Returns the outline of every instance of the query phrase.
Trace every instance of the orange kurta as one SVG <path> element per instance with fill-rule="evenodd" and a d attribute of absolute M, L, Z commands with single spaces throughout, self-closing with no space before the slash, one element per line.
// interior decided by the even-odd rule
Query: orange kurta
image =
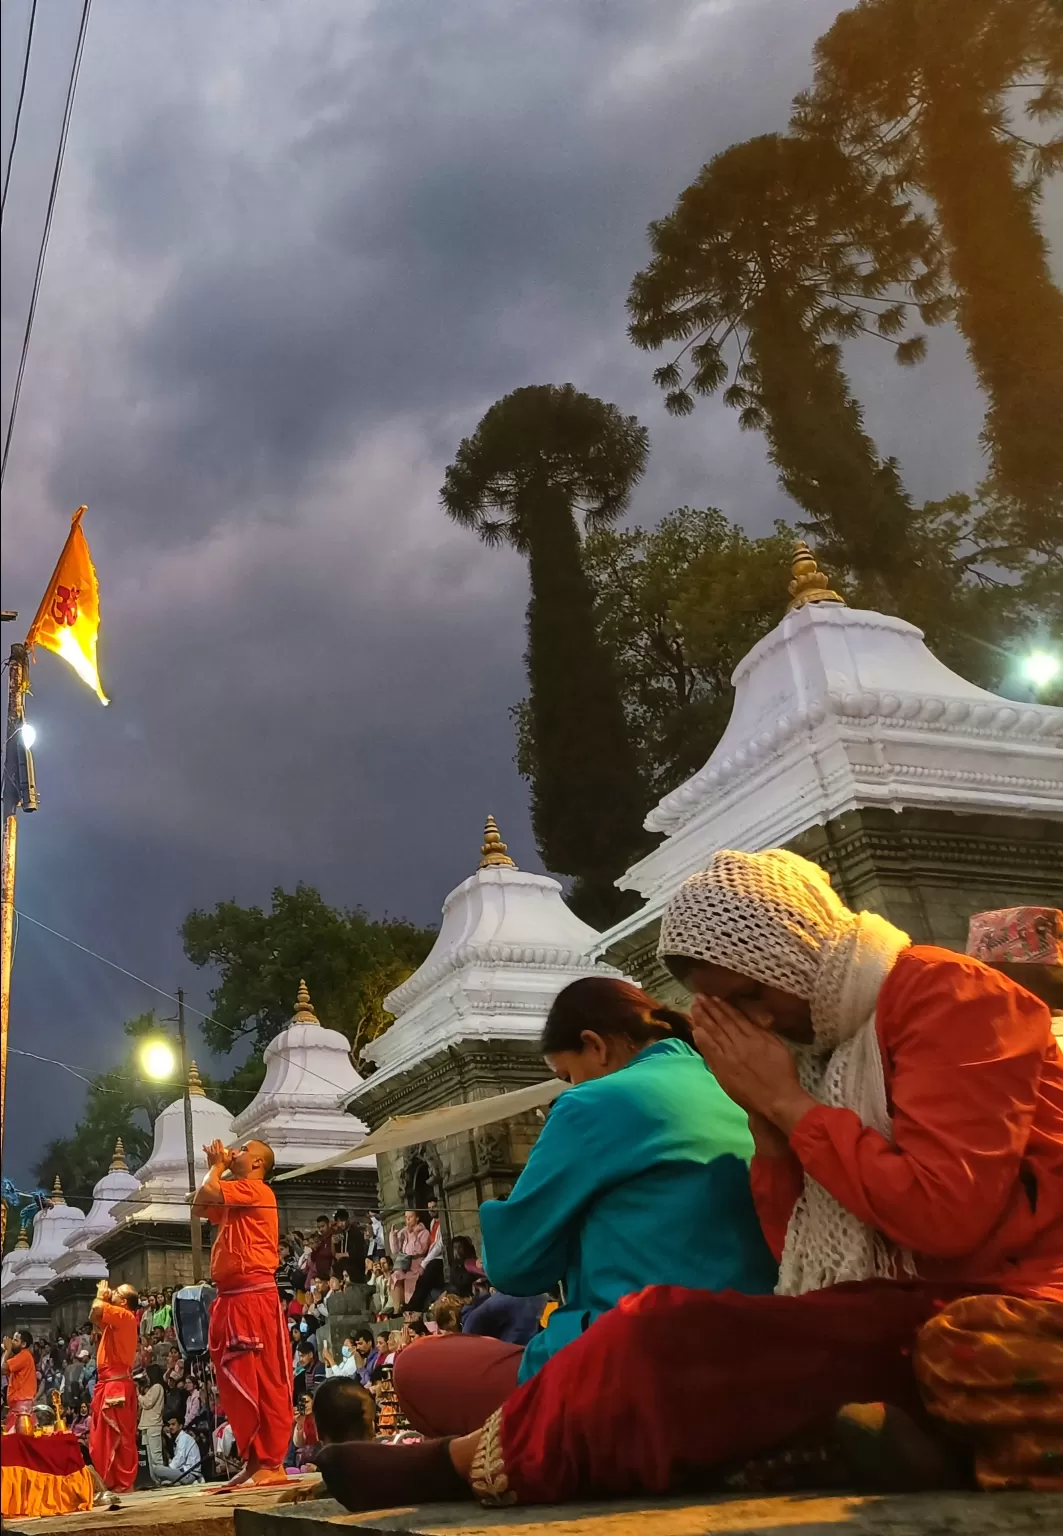
<path fill-rule="evenodd" d="M 293 1416 L 293 1376 L 290 1344 L 274 1276 L 278 1263 L 278 1215 L 274 1192 L 261 1180 L 223 1178 L 221 1182 L 222 1202 L 208 1210 L 208 1218 L 218 1226 L 211 1255 L 211 1277 L 219 1293 L 211 1310 L 209 1346 L 216 1373 L 220 1403 L 233 1429 L 240 1455 L 268 1466 L 282 1466 L 289 1446 Z"/>
<path fill-rule="evenodd" d="M 221 1182 L 222 1203 L 208 1209 L 208 1217 L 218 1228 L 211 1251 L 211 1278 L 219 1291 L 230 1290 L 264 1280 L 273 1280 L 278 1263 L 279 1224 L 276 1199 L 272 1189 L 261 1180 L 224 1178 Z"/>
<path fill-rule="evenodd" d="M 34 1357 L 31 1350 L 22 1347 L 18 1352 L 9 1356 L 7 1361 L 8 1395 L 9 1405 L 19 1402 L 34 1402 L 37 1392 L 37 1377 Z"/>
<path fill-rule="evenodd" d="M 138 1344 L 137 1316 L 124 1307 L 103 1302 L 97 1320 L 102 1332 L 97 1354 L 98 1377 L 92 1401 L 89 1451 L 94 1467 L 107 1487 L 116 1492 L 129 1492 L 135 1484 L 138 1470 L 137 1433 L 138 1399 L 131 1377 Z"/>
<path fill-rule="evenodd" d="M 805 1173 L 818 1182 L 852 1213 L 913 1253 L 919 1274 L 926 1279 L 1063 1299 L 1063 1053 L 1053 1037 L 1049 1009 L 1031 993 L 973 959 L 929 946 L 914 946 L 901 954 L 880 991 L 876 1022 L 893 1127 L 893 1143 L 863 1125 L 852 1110 L 822 1106 L 809 1111 L 791 1133 L 789 1158 L 754 1157 L 751 1173 L 754 1198 L 765 1235 L 777 1256 Z"/>

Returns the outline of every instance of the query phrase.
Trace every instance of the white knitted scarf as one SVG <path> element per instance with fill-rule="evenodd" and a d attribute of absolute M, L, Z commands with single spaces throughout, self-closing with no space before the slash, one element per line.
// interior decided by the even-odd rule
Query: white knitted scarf
<path fill-rule="evenodd" d="M 824 870 L 787 850 L 717 850 L 709 867 L 686 879 L 663 914 L 658 954 L 708 961 L 808 1000 L 815 1043 L 793 1049 L 804 1089 L 823 1104 L 852 1109 L 864 1125 L 892 1139 L 875 1019 L 880 989 L 900 953 L 911 944 L 909 936 L 873 913 L 854 913 L 841 902 Z M 788 1226 L 777 1292 L 795 1294 L 842 1282 L 913 1271 L 910 1256 L 895 1250 L 883 1236 L 860 1221 L 807 1175 Z"/>
<path fill-rule="evenodd" d="M 825 1105 L 853 1110 L 863 1124 L 891 1140 L 892 1132 L 876 1025 L 876 1006 L 881 986 L 900 953 L 911 944 L 909 936 L 874 914 L 860 913 L 825 945 L 812 1006 L 816 1043 L 794 1050 L 803 1089 Z M 789 1221 L 776 1289 L 777 1294 L 799 1294 L 843 1282 L 915 1272 L 910 1255 L 895 1248 L 875 1229 L 863 1223 L 806 1173 L 802 1190 Z"/>

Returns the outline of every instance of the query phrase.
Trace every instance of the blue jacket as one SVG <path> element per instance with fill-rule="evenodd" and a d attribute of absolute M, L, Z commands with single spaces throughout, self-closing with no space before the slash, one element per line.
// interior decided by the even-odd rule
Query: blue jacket
<path fill-rule="evenodd" d="M 641 1050 L 620 1072 L 570 1088 L 557 1099 L 508 1200 L 485 1202 L 480 1209 L 484 1266 L 494 1287 L 512 1295 L 533 1295 L 563 1283 L 565 1302 L 526 1348 L 518 1380 L 527 1381 L 549 1358 L 626 1295 L 656 1284 L 760 1294 L 773 1291 L 777 1268 L 760 1230 L 750 1191 L 748 1171 L 753 1145 L 745 1113 L 725 1095 L 697 1053 L 680 1040 L 666 1039 Z"/>

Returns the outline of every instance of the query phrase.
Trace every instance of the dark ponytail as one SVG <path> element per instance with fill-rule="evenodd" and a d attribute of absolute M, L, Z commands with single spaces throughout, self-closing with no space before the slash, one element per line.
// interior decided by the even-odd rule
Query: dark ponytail
<path fill-rule="evenodd" d="M 589 1030 L 605 1038 L 623 1036 L 640 1048 L 664 1038 L 676 1038 L 693 1045 L 690 1022 L 683 1013 L 659 1003 L 642 989 L 618 979 L 606 977 L 586 977 L 573 982 L 559 993 L 549 1011 L 541 1037 L 540 1048 L 544 1055 L 583 1051 L 582 1033 Z"/>

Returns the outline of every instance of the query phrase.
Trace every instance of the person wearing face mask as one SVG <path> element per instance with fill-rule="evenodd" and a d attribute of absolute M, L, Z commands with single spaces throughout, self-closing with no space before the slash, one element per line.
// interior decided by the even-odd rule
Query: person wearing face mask
<path fill-rule="evenodd" d="M 341 1349 L 341 1360 L 337 1362 L 326 1344 L 321 1351 L 326 1368 L 326 1380 L 338 1377 L 356 1377 L 362 1363 L 358 1360 L 354 1338 L 349 1336 L 344 1339 Z"/>
<path fill-rule="evenodd" d="M 524 1348 L 487 1336 L 457 1335 L 399 1355 L 393 1381 L 401 1406 L 414 1427 L 425 1434 L 458 1434 L 482 1422 L 489 1402 L 497 1407 L 517 1383 L 531 1379 L 550 1357 L 581 1336 L 596 1319 L 626 1296 L 654 1283 L 758 1294 L 772 1290 L 777 1269 L 758 1226 L 747 1169 L 754 1149 L 744 1112 L 724 1094 L 691 1044 L 689 1020 L 629 983 L 606 977 L 587 977 L 566 986 L 553 1003 L 540 1041 L 546 1064 L 570 1088 L 556 1100 L 509 1199 L 488 1201 L 480 1207 L 484 1269 L 495 1288 L 512 1296 L 539 1296 L 561 1283 L 566 1298 Z"/>

